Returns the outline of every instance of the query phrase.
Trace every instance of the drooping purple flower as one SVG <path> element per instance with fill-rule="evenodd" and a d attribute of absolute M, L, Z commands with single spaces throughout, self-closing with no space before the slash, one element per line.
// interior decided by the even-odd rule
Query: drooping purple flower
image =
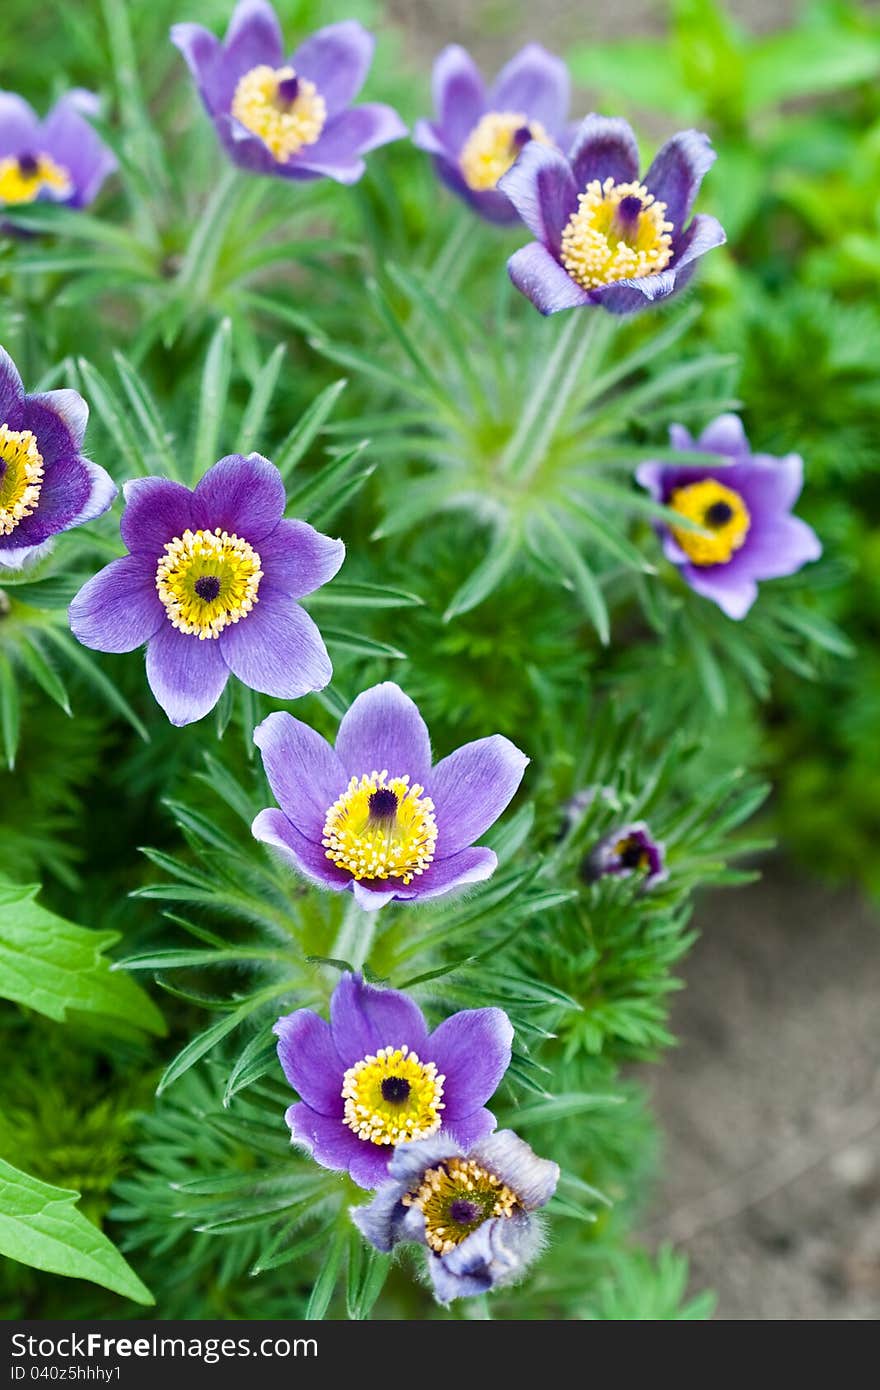
<path fill-rule="evenodd" d="M 278 469 L 259 454 L 226 456 L 208 470 L 194 490 L 162 477 L 139 478 L 124 484 L 125 508 L 119 529 L 130 554 L 113 561 L 82 588 L 69 607 L 70 626 L 81 643 L 99 651 L 121 653 L 147 644 L 146 673 L 154 696 L 174 725 L 186 725 L 205 716 L 216 704 L 231 673 L 249 687 L 276 698 L 293 699 L 326 686 L 333 671 L 318 627 L 296 601 L 329 581 L 341 566 L 346 547 L 301 521 L 283 518 L 286 491 Z"/>
<path fill-rule="evenodd" d="M 463 48 L 453 44 L 442 51 L 434 64 L 433 87 L 436 120 L 420 120 L 415 127 L 414 143 L 432 155 L 439 177 L 482 216 L 496 223 L 513 223 L 519 215 L 506 195 L 498 190 L 498 179 L 509 170 L 530 140 L 549 146 L 564 144 L 571 83 L 565 63 L 535 43 L 527 45 L 506 64 L 488 91 L 475 62 Z"/>
<path fill-rule="evenodd" d="M 388 1162 L 396 1148 L 429 1136 L 455 1134 L 459 1144 L 469 1146 L 491 1133 L 497 1121 L 484 1104 L 492 1096 L 509 1066 L 513 1031 L 506 1014 L 498 1008 L 469 1009 L 451 1016 L 430 1034 L 421 1010 L 409 997 L 393 989 L 382 989 L 366 984 L 359 974 L 343 974 L 331 997 L 329 1023 L 310 1009 L 299 1009 L 275 1023 L 279 1058 L 287 1080 L 301 1098 L 285 1112 L 294 1142 L 306 1146 L 320 1166 L 348 1171 L 356 1183 L 368 1190 L 379 1186 L 387 1176 Z"/>
<path fill-rule="evenodd" d="M 84 458 L 81 452 L 88 416 L 88 405 L 74 389 L 63 389 L 27 395 L 12 357 L 0 346 L 0 569 L 18 570 L 48 554 L 54 535 L 99 517 L 110 508 L 118 490 L 104 469 Z"/>
<path fill-rule="evenodd" d="M 628 314 L 678 292 L 689 281 L 701 256 L 726 240 L 717 218 L 702 214 L 689 217 L 703 177 L 716 158 L 707 136 L 692 130 L 677 134 L 661 148 L 643 179 L 639 180 L 639 155 L 634 135 L 626 120 L 591 114 L 582 122 L 567 156 L 551 146 L 534 141 L 526 146 L 516 163 L 498 184 L 537 239 L 513 255 L 507 265 L 512 281 L 545 316 L 569 308 L 598 305 L 615 314 Z"/>
<path fill-rule="evenodd" d="M 472 1144 L 457 1144 L 442 1134 L 396 1149 L 389 1165 L 389 1181 L 381 1186 L 370 1203 L 349 1210 L 354 1222 L 374 1247 L 387 1253 L 400 1243 L 420 1243 L 427 1248 L 427 1266 L 437 1300 L 444 1305 L 459 1297 L 479 1295 L 518 1280 L 543 1246 L 543 1232 L 535 1210 L 546 1205 L 555 1192 L 560 1173 L 557 1163 L 537 1157 L 528 1145 L 511 1130 L 502 1130 Z"/>
<path fill-rule="evenodd" d="M 24 98 L 9 92 L 0 92 L 0 208 L 13 208 L 39 201 L 53 201 L 77 208 L 89 205 L 97 195 L 105 179 L 117 166 L 116 159 L 86 118 L 98 113 L 100 104 L 94 94 L 76 88 L 62 96 L 42 122 Z"/>
<path fill-rule="evenodd" d="M 183 23 L 172 26 L 171 38 L 185 58 L 219 138 L 234 163 L 253 172 L 298 180 L 328 177 L 346 185 L 358 181 L 365 171 L 363 154 L 406 135 L 406 129 L 397 113 L 384 104 L 351 105 L 364 83 L 372 61 L 375 38 L 356 21 L 344 21 L 319 30 L 299 46 L 289 60 L 285 60 L 283 39 L 275 11 L 267 0 L 239 0 L 223 43 L 199 24 Z"/>
<path fill-rule="evenodd" d="M 642 887 L 648 890 L 667 880 L 669 873 L 665 861 L 665 844 L 654 839 L 646 822 L 638 821 L 617 828 L 604 837 L 594 848 L 587 861 L 586 874 L 591 881 L 610 875 L 626 878 L 637 876 L 642 879 Z"/>
<path fill-rule="evenodd" d="M 428 899 L 491 876 L 498 860 L 491 850 L 473 844 L 503 812 L 519 786 L 528 758 L 507 739 L 499 734 L 464 745 L 432 768 L 429 733 L 415 703 L 395 684 L 388 681 L 360 694 L 342 719 L 334 748 L 308 726 L 285 713 L 272 713 L 254 731 L 269 781 L 281 809 L 264 809 L 253 822 L 254 836 L 277 849 L 306 878 L 321 888 L 352 890 L 361 908 L 374 911 L 393 899 Z"/>
<path fill-rule="evenodd" d="M 718 466 L 674 466 L 645 461 L 637 470 L 637 480 L 659 502 L 678 511 L 702 530 L 661 526 L 664 552 L 693 590 L 715 602 L 732 619 L 743 619 L 757 597 L 759 580 L 788 576 L 822 555 L 821 544 L 810 526 L 790 513 L 802 490 L 804 461 L 796 453 L 780 457 L 752 453 L 741 422 L 736 415 L 724 414 L 711 423 L 695 441 L 685 427 L 673 424 L 669 433 L 674 449 L 716 453 L 726 460 Z"/>

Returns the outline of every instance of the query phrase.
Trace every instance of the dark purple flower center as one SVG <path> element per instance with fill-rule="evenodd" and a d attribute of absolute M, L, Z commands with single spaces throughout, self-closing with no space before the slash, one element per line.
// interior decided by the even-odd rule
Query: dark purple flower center
<path fill-rule="evenodd" d="M 639 840 L 634 837 L 626 842 L 624 847 L 619 853 L 618 858 L 621 866 L 628 869 L 640 868 L 647 861 L 647 850 L 645 845 Z"/>
<path fill-rule="evenodd" d="M 481 1208 L 474 1203 L 464 1198 L 456 1198 L 449 1204 L 448 1215 L 452 1222 L 461 1226 L 467 1226 L 473 1224 L 482 1214 Z"/>
<path fill-rule="evenodd" d="M 533 139 L 532 130 L 527 124 L 518 128 L 513 134 L 511 138 L 511 144 L 512 148 L 518 151 Z"/>
<path fill-rule="evenodd" d="M 396 793 L 388 788 L 381 787 L 372 793 L 369 799 L 369 807 L 370 819 L 374 821 L 389 820 L 395 816 L 398 808 L 398 799 Z"/>
<path fill-rule="evenodd" d="M 729 523 L 734 515 L 732 507 L 726 502 L 722 500 L 713 503 L 707 508 L 704 514 L 704 523 L 712 528 L 719 529 Z"/>
<path fill-rule="evenodd" d="M 199 577 L 195 582 L 194 587 L 194 591 L 199 598 L 206 602 L 211 602 L 217 599 L 221 586 L 219 578 L 212 575 L 205 575 Z"/>
<path fill-rule="evenodd" d="M 638 231 L 639 219 L 643 209 L 642 199 L 638 195 L 630 194 L 620 200 L 609 228 L 609 232 L 612 238 L 631 244 Z"/>
<path fill-rule="evenodd" d="M 38 173 L 39 165 L 37 157 L 29 153 L 24 153 L 18 156 L 18 166 L 20 174 L 26 178 L 32 178 Z"/>
<path fill-rule="evenodd" d="M 299 79 L 295 74 L 294 76 L 283 78 L 278 82 L 277 93 L 279 102 L 285 105 L 292 105 L 297 99 L 299 92 Z"/>
<path fill-rule="evenodd" d="M 392 1075 L 384 1078 L 381 1083 L 381 1093 L 385 1101 L 394 1104 L 401 1104 L 407 1100 L 410 1094 L 411 1088 L 410 1082 L 405 1078 Z"/>

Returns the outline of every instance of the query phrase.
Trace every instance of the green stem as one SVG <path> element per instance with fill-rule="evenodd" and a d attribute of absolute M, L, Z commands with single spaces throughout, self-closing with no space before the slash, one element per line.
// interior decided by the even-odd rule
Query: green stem
<path fill-rule="evenodd" d="M 448 292 L 456 287 L 460 282 L 475 244 L 475 231 L 473 215 L 469 212 L 460 215 L 431 269 L 431 280 L 435 286 Z"/>
<path fill-rule="evenodd" d="M 232 191 L 239 177 L 236 167 L 228 163 L 204 208 L 189 242 L 177 280 L 177 289 L 196 302 L 204 302 L 211 283 L 226 231 L 239 204 Z"/>
<path fill-rule="evenodd" d="M 360 970 L 366 961 L 372 946 L 378 922 L 378 911 L 367 912 L 361 909 L 353 895 L 348 905 L 331 953 L 333 957 L 349 961 L 354 970 Z"/>
<path fill-rule="evenodd" d="M 591 348 L 597 344 L 600 352 L 607 327 L 599 310 L 592 310 L 584 327 L 579 311 L 571 311 L 534 389 L 529 393 L 522 416 L 502 458 L 502 471 L 513 477 L 524 479 L 531 477 L 544 459 L 558 425 L 569 405 L 572 394 L 581 380 L 584 363 Z"/>

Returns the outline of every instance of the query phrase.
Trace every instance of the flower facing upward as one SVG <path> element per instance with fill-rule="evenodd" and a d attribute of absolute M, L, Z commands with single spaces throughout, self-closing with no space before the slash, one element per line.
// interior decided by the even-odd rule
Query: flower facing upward
<path fill-rule="evenodd" d="M 365 170 L 362 155 L 407 133 L 402 121 L 390 107 L 380 104 L 350 105 L 364 83 L 372 60 L 374 39 L 357 21 L 345 21 L 317 31 L 286 62 L 277 15 L 267 0 L 241 0 L 234 12 L 223 44 L 199 24 L 184 23 L 173 26 L 170 36 L 188 64 L 221 142 L 235 164 L 252 171 L 296 180 L 325 176 L 347 184 L 356 182 Z"/>
<path fill-rule="evenodd" d="M 27 395 L 12 358 L 0 347 L 0 570 L 18 570 L 46 554 L 55 535 L 102 515 L 111 505 L 118 489 L 104 469 L 80 456 L 88 415 L 88 406 L 75 390 L 65 389 Z"/>
<path fill-rule="evenodd" d="M 388 1178 L 369 1204 L 351 1209 L 352 1220 L 375 1248 L 386 1253 L 401 1243 L 412 1242 L 427 1246 L 427 1267 L 438 1301 L 446 1305 L 457 1297 L 478 1295 L 516 1281 L 541 1249 L 543 1234 L 534 1212 L 553 1197 L 560 1173 L 556 1163 L 537 1157 L 526 1143 L 510 1130 L 501 1130 L 473 1144 L 456 1144 L 452 1135 L 440 1135 L 396 1149 L 388 1166 Z"/>
<path fill-rule="evenodd" d="M 112 562 L 81 589 L 70 606 L 70 627 L 84 645 L 106 652 L 126 652 L 147 643 L 147 677 L 155 697 L 174 725 L 188 724 L 208 713 L 220 697 L 231 672 L 250 687 L 277 698 L 292 699 L 325 686 L 333 673 L 319 629 L 295 600 L 322 586 L 338 571 L 345 554 L 343 542 L 326 537 L 302 521 L 282 519 L 286 493 L 278 468 L 258 454 L 226 456 L 210 469 L 192 492 L 178 482 L 152 476 L 126 483 L 121 535 L 131 554 Z"/>
<path fill-rule="evenodd" d="M 743 618 L 757 597 L 757 581 L 790 575 L 821 555 L 821 545 L 811 527 L 790 512 L 803 486 L 803 461 L 796 453 L 779 458 L 764 454 L 752 454 L 739 418 L 728 413 L 717 418 L 695 441 L 684 427 L 673 424 L 669 433 L 675 449 L 715 453 L 721 456 L 720 465 L 682 466 L 645 462 L 637 470 L 637 480 L 654 498 L 701 527 L 700 531 L 677 526 L 661 527 L 665 553 L 693 590 L 717 603 L 733 620 Z"/>
<path fill-rule="evenodd" d="M 468 1144 L 491 1133 L 496 1119 L 484 1106 L 502 1079 L 510 1060 L 513 1031 L 505 1012 L 496 1008 L 469 1010 L 453 1015 L 430 1034 L 419 1007 L 403 993 L 366 985 L 359 975 L 343 974 L 330 1000 L 330 1023 L 306 1008 L 277 1020 L 278 1055 L 287 1080 L 301 1098 L 285 1114 L 294 1141 L 308 1147 L 319 1165 L 348 1172 L 361 1187 L 375 1188 L 386 1178 L 389 1158 L 397 1147 L 453 1129 Z"/>
<path fill-rule="evenodd" d="M 496 735 L 465 745 L 432 768 L 429 734 L 416 706 L 394 683 L 385 682 L 359 695 L 341 721 L 334 748 L 307 726 L 286 713 L 273 713 L 254 730 L 269 781 L 281 809 L 264 809 L 254 821 L 253 835 L 275 848 L 305 877 L 322 888 L 353 891 L 358 903 L 367 910 L 377 909 L 392 899 L 434 898 L 456 887 L 489 878 L 497 864 L 493 851 L 473 844 L 499 817 L 517 790 L 528 760 L 506 737 Z"/>
<path fill-rule="evenodd" d="M 86 91 L 75 89 L 61 97 L 44 121 L 40 120 L 27 102 L 13 93 L 0 92 L 0 207 L 15 208 L 38 201 L 60 202 L 73 207 L 82 207 L 93 201 L 105 179 L 118 165 L 115 158 L 85 117 L 98 113 L 98 99 Z"/>
<path fill-rule="evenodd" d="M 558 150 L 537 142 L 530 143 L 498 184 L 538 240 L 515 253 L 507 264 L 512 281 L 545 315 L 569 308 L 598 305 L 615 314 L 627 314 L 679 291 L 689 280 L 701 255 L 725 241 L 724 232 L 714 216 L 689 216 L 703 177 L 716 157 L 706 136 L 695 131 L 680 132 L 664 145 L 642 180 L 639 176 L 639 156 L 634 134 L 625 120 L 589 115 L 581 124 L 567 158 Z"/>
<path fill-rule="evenodd" d="M 665 864 L 665 844 L 653 839 L 648 826 L 643 820 L 616 829 L 602 839 L 592 852 L 587 863 L 586 874 L 591 881 L 609 875 L 628 878 L 636 876 L 640 878 L 645 889 L 657 886 L 668 878 L 668 870 Z"/>
<path fill-rule="evenodd" d="M 499 178 L 508 171 L 530 140 L 547 145 L 564 142 L 570 83 L 566 65 L 535 43 L 524 47 L 502 70 L 489 91 L 468 52 L 455 44 L 444 49 L 435 62 L 433 80 L 436 121 L 419 120 L 413 137 L 416 145 L 433 155 L 437 172 L 444 182 L 486 219 L 502 223 L 516 222 L 518 214 L 506 196 L 497 189 Z"/>

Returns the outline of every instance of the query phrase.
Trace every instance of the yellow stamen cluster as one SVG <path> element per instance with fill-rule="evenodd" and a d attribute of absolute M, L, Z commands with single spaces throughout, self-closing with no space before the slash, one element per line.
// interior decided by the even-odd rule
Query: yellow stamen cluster
<path fill-rule="evenodd" d="M 432 799 L 423 795 L 424 788 L 418 784 L 409 785 L 409 775 L 390 779 L 386 770 L 351 778 L 349 785 L 327 812 L 322 841 L 328 859 L 351 873 L 356 880 L 397 878 L 408 885 L 414 876 L 421 875 L 432 861 L 438 833 Z M 378 801 L 383 802 L 381 810 L 377 810 Z M 393 806 L 389 813 L 385 802 Z"/>
<path fill-rule="evenodd" d="M 188 529 L 180 536 L 167 543 L 157 568 L 156 589 L 173 626 L 183 633 L 196 636 L 201 640 L 217 638 L 226 627 L 243 619 L 258 601 L 258 591 L 262 574 L 259 554 L 247 541 L 218 527 L 213 531 Z"/>
<path fill-rule="evenodd" d="M 517 1195 L 495 1175 L 472 1160 L 452 1158 L 440 1166 L 426 1171 L 421 1185 L 415 1193 L 405 1194 L 402 1199 L 404 1205 L 417 1207 L 424 1214 L 426 1242 L 439 1255 L 448 1254 L 486 1220 L 495 1217 L 509 1218 L 519 1205 Z"/>
<path fill-rule="evenodd" d="M 703 528 L 706 534 L 673 526 L 672 531 L 677 543 L 696 566 L 707 566 L 727 563 L 744 543 L 751 524 L 751 517 L 743 499 L 738 493 L 711 478 L 674 490 L 670 496 L 668 505 Z"/>
<path fill-rule="evenodd" d="M 365 1058 L 346 1071 L 343 1079 L 344 1123 L 359 1136 L 377 1145 L 394 1145 L 428 1137 L 440 1128 L 445 1075 L 438 1074 L 434 1063 L 421 1061 L 417 1054 L 404 1045 L 398 1049 L 388 1046 Z"/>
<path fill-rule="evenodd" d="M 72 182 L 68 172 L 48 157 L 42 154 L 24 161 L 12 156 L 0 159 L 0 203 L 9 206 L 28 204 L 35 201 L 45 189 L 60 198 L 68 196 L 72 189 Z"/>
<path fill-rule="evenodd" d="M 0 427 L 0 535 L 9 535 L 23 519 L 35 511 L 39 502 L 43 477 L 43 459 L 37 447 L 36 437 L 29 430 L 13 431 L 3 423 Z"/>
<path fill-rule="evenodd" d="M 658 201 L 638 182 L 618 184 L 610 176 L 602 183 L 593 179 L 579 198 L 579 208 L 572 215 L 562 235 L 560 260 L 573 279 L 587 290 L 624 279 L 645 277 L 663 270 L 672 258 L 672 223 L 665 219 L 666 204 Z M 621 202 L 639 199 L 642 208 L 631 215 L 629 203 L 621 212 Z"/>
<path fill-rule="evenodd" d="M 483 116 L 466 141 L 459 158 L 462 175 L 470 188 L 476 191 L 483 191 L 494 188 L 499 180 L 513 165 L 528 139 L 536 140 L 544 144 L 552 143 L 543 126 L 537 121 L 531 121 L 522 113 L 492 112 Z"/>
<path fill-rule="evenodd" d="M 314 144 L 320 136 L 326 121 L 326 104 L 313 83 L 303 78 L 297 78 L 293 68 L 288 66 L 276 70 L 267 65 L 259 65 L 248 72 L 239 80 L 232 100 L 231 115 L 242 125 L 262 140 L 277 161 L 283 162 L 303 147 Z M 291 83 L 296 78 L 296 94 L 292 102 L 284 98 L 282 83 Z"/>

